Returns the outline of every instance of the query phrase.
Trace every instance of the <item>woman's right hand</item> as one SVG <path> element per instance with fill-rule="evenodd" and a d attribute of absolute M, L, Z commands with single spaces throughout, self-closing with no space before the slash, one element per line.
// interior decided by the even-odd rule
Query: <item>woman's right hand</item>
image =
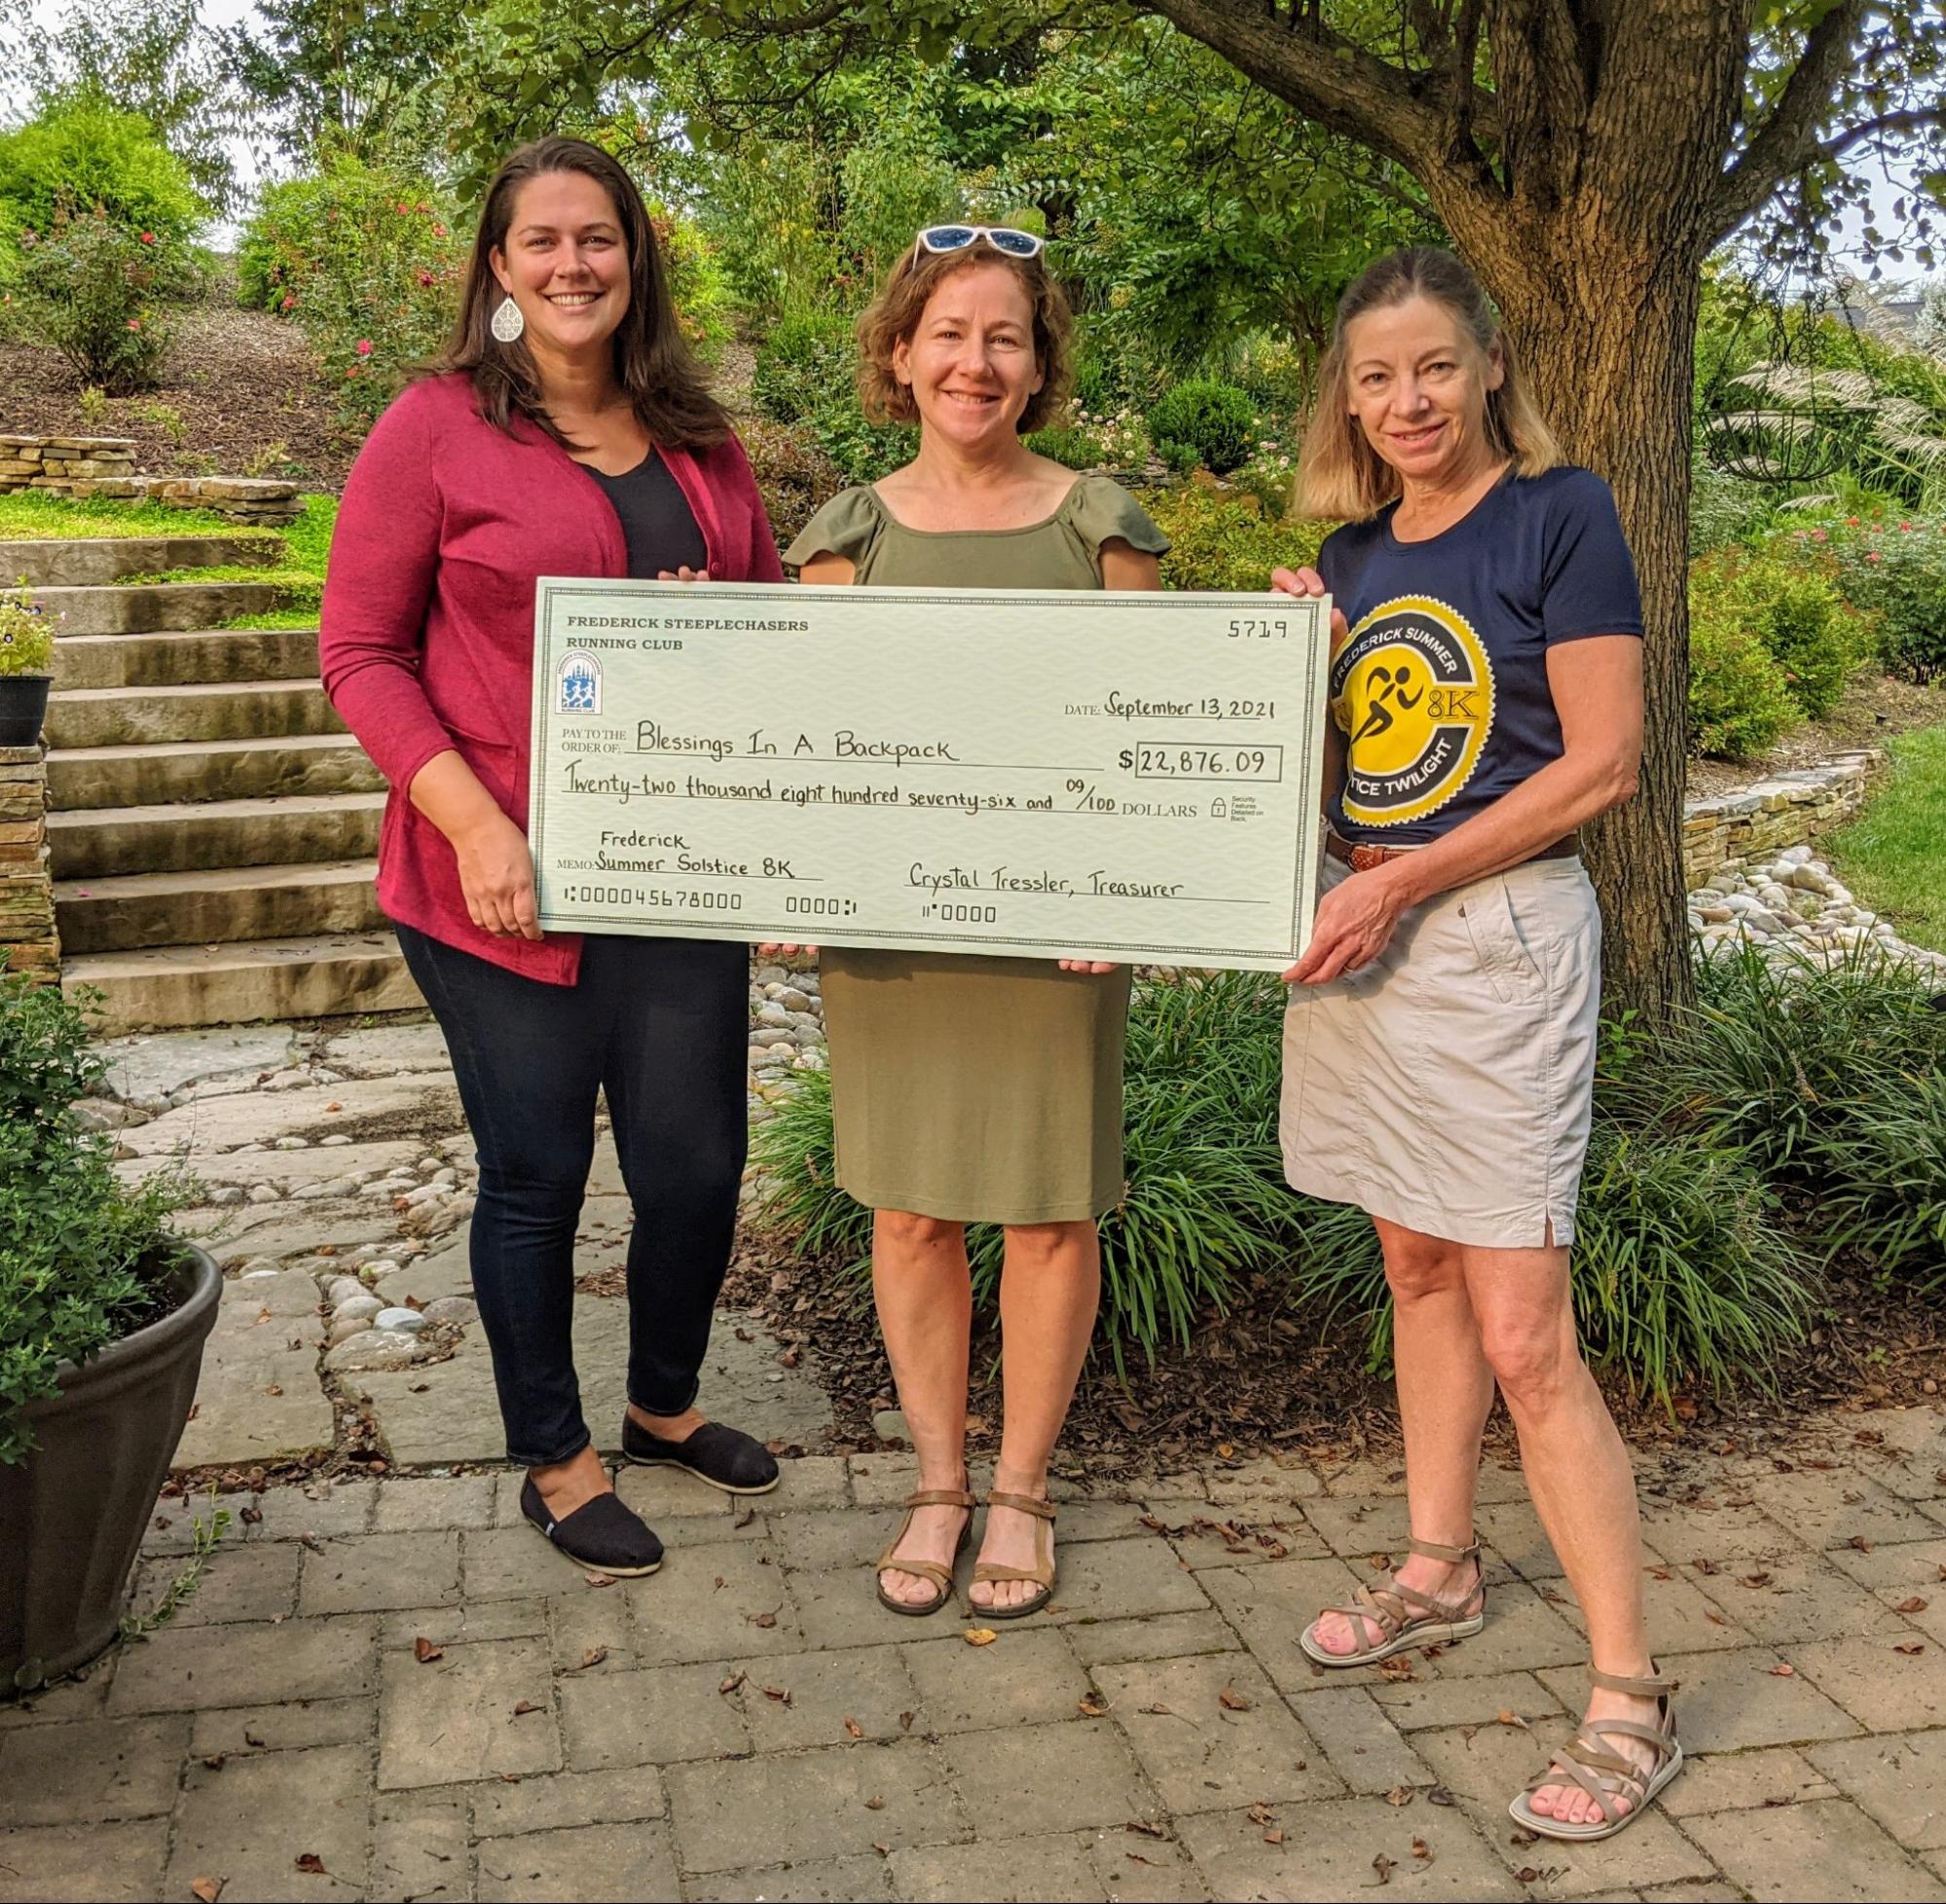
<path fill-rule="evenodd" d="M 465 902 L 473 923 L 490 934 L 537 940 L 545 936 L 538 923 L 533 870 L 530 845 L 519 827 L 498 809 L 452 838 Z"/>
<path fill-rule="evenodd" d="M 1277 568 L 1271 573 L 1271 586 L 1274 591 L 1300 597 L 1321 597 L 1328 593 L 1327 586 L 1318 570 L 1308 566 L 1294 570 L 1286 568 Z M 1348 635 L 1348 626 L 1341 610 L 1334 604 L 1331 619 L 1331 628 L 1334 647 Z"/>
<path fill-rule="evenodd" d="M 755 947 L 759 954 L 768 957 L 789 957 L 799 953 L 815 957 L 819 948 L 814 944 L 803 944 L 781 942 L 761 942 Z"/>

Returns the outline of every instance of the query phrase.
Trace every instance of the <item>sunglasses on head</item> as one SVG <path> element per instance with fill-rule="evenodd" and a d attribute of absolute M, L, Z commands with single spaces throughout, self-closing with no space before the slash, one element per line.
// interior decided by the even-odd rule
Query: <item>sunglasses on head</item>
<path fill-rule="evenodd" d="M 949 254 L 969 248 L 982 239 L 1007 256 L 1025 259 L 1039 255 L 1045 249 L 1045 240 L 1038 235 L 1017 229 L 961 224 L 944 224 L 922 229 L 916 236 L 915 260 L 919 251 L 940 254 Z"/>

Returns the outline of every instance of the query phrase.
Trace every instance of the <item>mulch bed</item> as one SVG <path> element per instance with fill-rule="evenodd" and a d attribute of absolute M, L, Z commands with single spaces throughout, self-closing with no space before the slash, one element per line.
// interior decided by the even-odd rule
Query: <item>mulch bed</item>
<path fill-rule="evenodd" d="M 1861 748 L 1879 746 L 1898 734 L 1946 721 L 1946 684 L 1927 686 L 1881 676 L 1863 676 L 1847 684 L 1839 704 L 1826 717 L 1794 730 L 1757 762 L 1737 764 L 1719 760 L 1691 760 L 1687 773 L 1687 794 L 1694 799 L 1740 790 L 1754 781 L 1779 772 L 1812 767 L 1835 754 Z"/>

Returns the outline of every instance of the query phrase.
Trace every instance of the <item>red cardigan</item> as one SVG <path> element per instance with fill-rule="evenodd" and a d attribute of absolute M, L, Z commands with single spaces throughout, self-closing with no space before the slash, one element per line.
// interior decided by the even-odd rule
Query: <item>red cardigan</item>
<path fill-rule="evenodd" d="M 321 615 L 321 673 L 328 697 L 390 785 L 379 845 L 378 896 L 389 916 L 435 938 L 539 980 L 571 986 L 578 977 L 580 935 L 550 934 L 539 941 L 498 937 L 474 927 L 466 910 L 453 847 L 407 798 L 414 776 L 440 751 L 456 750 L 518 825 L 527 826 L 535 580 L 539 575 L 618 577 L 627 573 L 623 530 L 603 489 L 550 438 L 521 419 L 512 437 L 482 421 L 463 374 L 414 384 L 381 417 L 349 472 L 332 543 Z M 781 582 L 783 574 L 767 517 L 743 449 L 733 438 L 708 452 L 660 451 L 701 527 L 713 578 Z"/>

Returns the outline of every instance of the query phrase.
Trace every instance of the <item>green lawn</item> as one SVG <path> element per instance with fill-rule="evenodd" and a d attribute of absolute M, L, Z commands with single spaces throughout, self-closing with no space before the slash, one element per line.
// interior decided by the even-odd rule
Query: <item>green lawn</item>
<path fill-rule="evenodd" d="M 1893 762 L 1891 781 L 1873 798 L 1858 821 L 1828 838 L 1831 860 L 1861 902 L 1890 918 L 1903 936 L 1916 943 L 1946 952 L 1946 724 L 1901 734 L 1888 745 Z"/>
<path fill-rule="evenodd" d="M 0 494 L 0 540 L 87 538 L 109 536 L 246 532 L 212 511 L 175 509 L 152 502 L 76 501 L 63 495 L 30 491 Z"/>

